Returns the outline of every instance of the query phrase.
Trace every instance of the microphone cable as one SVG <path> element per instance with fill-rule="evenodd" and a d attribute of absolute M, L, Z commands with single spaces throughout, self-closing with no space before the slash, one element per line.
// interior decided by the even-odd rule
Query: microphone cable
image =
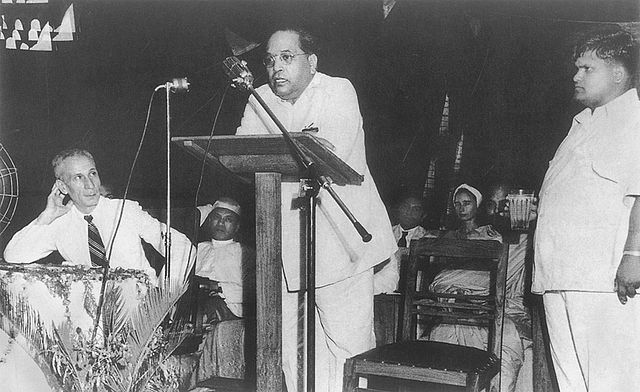
<path fill-rule="evenodd" d="M 178 126 L 174 128 L 181 130 L 185 128 L 183 127 L 192 120 L 201 111 L 207 107 L 209 103 L 213 101 L 219 94 L 219 90 L 209 98 L 201 105 L 188 117 Z M 258 82 L 262 80 L 266 77 L 266 74 L 262 74 L 254 81 Z M 227 89 L 223 92 L 226 93 Z"/>
<path fill-rule="evenodd" d="M 194 203 L 193 210 L 196 211 L 199 203 L 199 196 L 202 186 L 207 157 L 210 149 L 220 112 L 230 86 L 228 83 L 226 87 L 223 91 L 218 108 L 214 117 L 213 122 L 207 143 L 207 146 L 203 155 L 198 182 L 194 196 Z M 192 323 L 195 319 L 199 305 L 197 291 L 192 288 L 191 297 L 191 304 L 195 303 L 195 309 L 191 309 L 190 320 Z M 201 218 L 198 213 L 198 219 L 194 219 L 194 225 L 195 247 L 197 251 L 199 235 L 200 223 Z M 196 250 L 196 256 L 193 265 L 188 272 L 187 279 L 192 283 L 197 269 L 198 258 Z M 218 94 L 216 94 L 206 102 L 208 103 L 213 100 Z M 220 163 L 221 168 L 225 166 Z"/>
<path fill-rule="evenodd" d="M 203 181 L 205 167 L 206 165 L 207 156 L 211 148 L 212 141 L 216 127 L 220 112 L 230 86 L 228 83 L 223 91 L 218 108 L 214 117 L 206 148 L 201 162 L 199 178 L 198 183 L 195 194 L 194 201 L 194 207 L 197 208 L 199 199 L 199 195 Z M 221 163 L 219 164 L 224 167 Z"/>
<path fill-rule="evenodd" d="M 133 174 L 148 128 L 151 110 L 154 99 L 157 89 L 152 92 L 149 102 L 145 122 L 140 140 L 132 163 L 129 172 L 127 181 L 122 198 L 119 211 L 116 225 L 110 239 L 106 256 L 107 265 L 103 269 L 103 273 L 99 300 L 96 312 L 96 317 L 94 322 L 94 326 L 90 342 L 93 343 L 97 332 L 99 322 L 101 318 L 102 309 L 104 305 L 104 296 L 106 287 L 106 283 L 109 275 L 110 260 L 116 237 L 120 227 L 124 211 L 124 209 Z M 103 336 L 106 342 L 107 336 Z"/>
<path fill-rule="evenodd" d="M 132 162 L 123 194 L 122 198 L 123 202 L 121 204 L 117 222 L 116 227 L 113 234 L 110 242 L 109 251 L 109 258 L 112 251 L 113 243 L 121 223 L 124 211 L 124 207 L 131 183 L 134 170 L 138 160 L 143 144 L 145 138 L 148 130 L 148 126 L 150 118 L 151 109 L 156 93 L 159 89 L 154 89 L 150 98 L 147 111 L 145 122 L 137 149 Z"/>

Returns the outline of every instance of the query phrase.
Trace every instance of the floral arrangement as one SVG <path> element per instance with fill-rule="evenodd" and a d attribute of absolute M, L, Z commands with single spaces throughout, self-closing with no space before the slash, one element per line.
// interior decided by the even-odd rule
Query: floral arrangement
<path fill-rule="evenodd" d="M 175 348 L 193 331 L 178 323 L 171 324 L 166 321 L 167 316 L 188 287 L 186 281 L 175 287 L 154 287 L 148 285 L 148 277 L 140 271 L 124 270 L 114 270 L 110 275 L 105 288 L 104 305 L 97 333 L 90 329 L 85 330 L 74 324 L 68 315 L 65 322 L 48 326 L 35 308 L 19 293 L 6 289 L 15 280 L 22 279 L 33 282 L 43 282 L 52 295 L 61 298 L 68 310 L 71 284 L 79 281 L 85 285 L 83 304 L 87 313 L 95 315 L 96 302 L 91 292 L 92 283 L 102 279 L 101 271 L 75 266 L 68 267 L 0 265 L 3 278 L 0 282 L 0 321 L 4 315 L 27 339 L 39 354 L 41 367 L 53 389 L 68 391 L 116 391 L 120 392 L 151 391 L 178 391 L 177 369 L 167 365 L 167 360 Z M 138 306 L 132 307 L 128 296 L 123 293 L 120 283 L 131 278 L 143 282 L 147 288 L 144 296 L 140 295 Z"/>

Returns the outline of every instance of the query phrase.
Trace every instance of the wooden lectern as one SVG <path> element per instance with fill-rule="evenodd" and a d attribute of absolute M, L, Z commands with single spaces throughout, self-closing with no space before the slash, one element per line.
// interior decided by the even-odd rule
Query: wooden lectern
<path fill-rule="evenodd" d="M 299 182 L 302 171 L 290 151 L 290 147 L 281 135 L 253 135 L 249 136 L 214 136 L 207 152 L 209 136 L 175 137 L 171 141 L 199 160 L 205 159 L 207 164 L 220 170 L 228 170 L 241 176 L 254 176 L 255 182 L 256 220 L 256 280 L 257 354 L 256 363 L 257 391 L 282 391 L 281 302 L 281 276 L 282 272 L 281 257 L 281 182 Z M 360 185 L 364 178 L 321 144 L 320 139 L 304 133 L 291 133 L 291 138 L 300 148 L 317 166 L 322 174 L 329 177 L 337 185 Z"/>

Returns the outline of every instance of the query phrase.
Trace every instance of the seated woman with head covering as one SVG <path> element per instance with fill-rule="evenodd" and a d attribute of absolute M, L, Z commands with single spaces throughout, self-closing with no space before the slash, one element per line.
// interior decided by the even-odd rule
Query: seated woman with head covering
<path fill-rule="evenodd" d="M 482 194 L 475 188 L 466 184 L 462 184 L 454 190 L 453 199 L 456 216 L 458 220 L 458 229 L 448 231 L 440 236 L 444 238 L 480 240 L 493 240 L 502 242 L 502 237 L 490 225 L 478 226 L 477 217 L 479 206 L 482 200 Z M 488 271 L 482 271 L 462 269 L 445 269 L 437 274 L 430 285 L 429 289 L 434 292 L 485 295 L 489 294 L 490 275 Z M 434 340 L 481 348 L 486 348 L 488 335 L 486 329 L 472 326 L 450 325 L 435 325 L 429 334 L 428 340 Z"/>
<path fill-rule="evenodd" d="M 502 242 L 502 236 L 489 225 L 478 226 L 478 209 L 482 200 L 482 194 L 475 188 L 466 184 L 461 184 L 454 192 L 453 198 L 456 215 L 459 223 L 457 229 L 445 232 L 441 237 L 446 238 L 481 240 L 493 240 Z M 489 295 L 490 277 L 489 271 L 483 271 L 460 269 L 444 269 L 436 275 L 429 287 L 430 291 L 442 293 L 453 293 L 477 295 Z M 520 337 L 514 323 L 507 315 L 504 320 L 501 380 L 502 390 L 511 392 L 515 390 L 516 380 L 522 364 L 523 350 Z M 488 340 L 488 330 L 482 327 L 461 325 L 437 324 L 422 339 L 444 342 L 486 349 Z"/>

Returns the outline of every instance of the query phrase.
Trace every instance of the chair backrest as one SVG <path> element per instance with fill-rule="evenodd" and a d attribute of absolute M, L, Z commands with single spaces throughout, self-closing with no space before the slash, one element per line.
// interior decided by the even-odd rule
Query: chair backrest
<path fill-rule="evenodd" d="M 508 244 L 503 244 L 497 241 L 485 240 L 465 240 L 441 238 L 425 238 L 411 241 L 408 265 L 404 269 L 402 278 L 404 282 L 403 288 L 404 300 L 400 340 L 410 340 L 414 338 L 419 314 L 421 323 L 425 321 L 428 325 L 447 324 L 473 325 L 488 328 L 488 347 L 499 359 L 500 355 L 502 325 L 504 313 L 504 295 L 508 256 Z M 452 280 L 456 279 L 456 273 L 447 273 L 456 270 L 485 271 L 476 276 L 489 276 L 489 280 L 482 280 L 489 286 L 478 291 L 478 287 L 466 289 L 464 283 L 450 290 L 444 290 L 436 284 L 431 284 L 441 276 L 449 276 Z"/>

